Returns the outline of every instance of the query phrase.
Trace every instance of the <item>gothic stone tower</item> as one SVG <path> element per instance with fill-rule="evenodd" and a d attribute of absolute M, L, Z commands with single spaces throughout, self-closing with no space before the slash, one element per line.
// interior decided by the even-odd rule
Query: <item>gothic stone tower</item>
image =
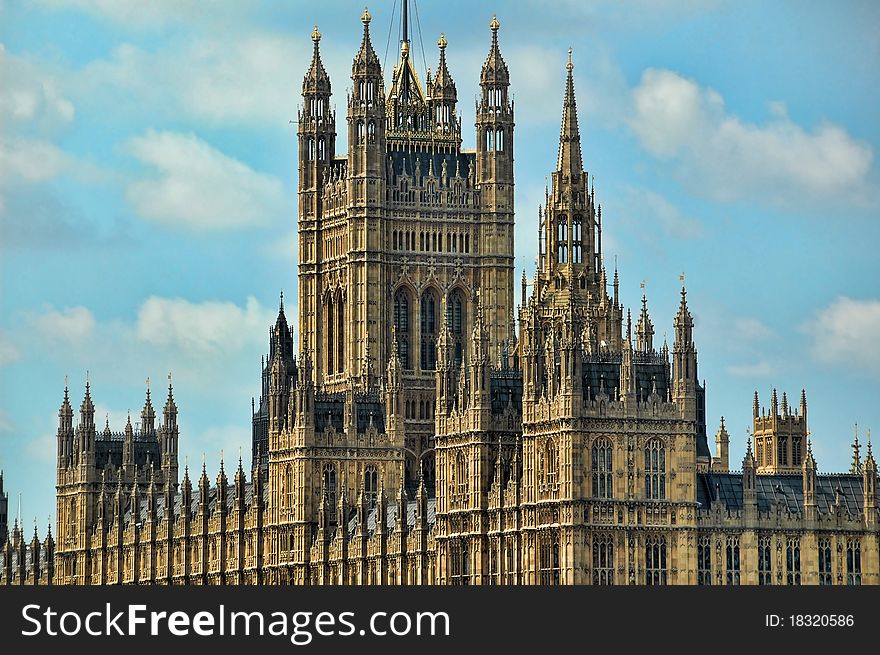
<path fill-rule="evenodd" d="M 315 387 L 322 392 L 345 394 L 377 385 L 394 351 L 398 353 L 402 369 L 403 404 L 407 478 L 414 482 L 421 464 L 431 483 L 433 477 L 434 377 L 437 361 L 436 343 L 442 320 L 450 321 L 457 361 L 467 361 L 468 336 L 472 330 L 478 290 L 486 316 L 490 354 L 494 359 L 513 331 L 513 104 L 508 95 L 509 73 L 498 46 L 498 20 L 491 22 L 492 43 L 481 74 L 476 125 L 477 151 L 462 150 L 462 126 L 457 110 L 457 89 L 446 60 L 447 39 L 440 35 L 438 67 L 421 81 L 410 53 L 408 6 L 404 1 L 400 54 L 386 95 L 381 66 L 370 39 L 370 12 L 363 12 L 363 39 L 352 65 L 352 87 L 347 99 L 347 155 L 336 154 L 336 115 L 331 104 L 331 83 L 320 57 L 320 34 L 315 28 L 313 60 L 303 82 L 303 105 L 299 115 L 299 338 L 301 351 L 310 353 Z"/>
<path fill-rule="evenodd" d="M 177 408 L 174 400 L 169 376 L 168 394 L 161 422 L 158 426 L 148 386 L 138 429 L 133 428 L 130 415 L 123 432 L 111 432 L 108 419 L 102 432 L 95 429 L 95 410 L 88 381 L 80 410 L 80 419 L 75 428 L 67 386 L 59 412 L 56 496 L 57 537 L 56 584 L 83 584 L 101 576 L 107 565 L 100 560 L 111 524 L 121 526 L 126 509 L 138 506 L 138 498 L 146 496 L 149 491 L 172 499 L 178 488 L 178 441 Z"/>

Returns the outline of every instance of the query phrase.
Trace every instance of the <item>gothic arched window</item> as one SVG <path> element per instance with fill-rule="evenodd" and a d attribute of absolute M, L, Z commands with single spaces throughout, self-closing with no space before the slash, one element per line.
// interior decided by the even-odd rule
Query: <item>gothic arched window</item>
<path fill-rule="evenodd" d="M 450 295 L 447 306 L 447 319 L 449 327 L 453 337 L 454 347 L 454 360 L 456 365 L 460 365 L 464 358 L 464 333 L 466 321 L 464 298 L 460 290 L 456 290 Z"/>
<path fill-rule="evenodd" d="M 663 500 L 666 498 L 665 479 L 665 448 L 663 442 L 659 439 L 651 439 L 645 447 L 645 472 L 646 498 L 654 500 Z"/>
<path fill-rule="evenodd" d="M 582 224 L 580 216 L 576 216 L 572 225 L 572 263 L 582 263 L 583 259 L 582 248 Z"/>
<path fill-rule="evenodd" d="M 667 556 L 666 541 L 664 537 L 658 536 L 648 537 L 646 541 L 645 559 L 646 585 L 667 585 Z"/>
<path fill-rule="evenodd" d="M 322 493 L 326 496 L 328 507 L 332 510 L 336 505 L 336 474 L 335 467 L 331 464 L 327 464 L 323 466 L 322 477 Z M 335 516 L 335 512 L 331 512 L 331 516 Z"/>
<path fill-rule="evenodd" d="M 461 505 L 465 504 L 468 492 L 468 478 L 467 463 L 463 452 L 458 452 L 455 457 L 454 472 L 453 478 L 454 482 L 454 487 L 453 492 L 456 496 L 457 504 Z"/>
<path fill-rule="evenodd" d="M 337 315 L 336 317 L 337 325 L 336 336 L 337 358 L 337 372 L 343 372 L 344 370 L 344 309 L 344 304 L 341 291 L 337 293 L 336 311 Z"/>
<path fill-rule="evenodd" d="M 606 533 L 604 534 L 598 534 L 594 537 L 592 558 L 593 560 L 592 581 L 594 585 L 614 585 L 614 545 L 612 535 Z"/>
<path fill-rule="evenodd" d="M 568 228 L 566 219 L 563 215 L 559 220 L 557 227 L 557 244 L 558 264 L 566 263 L 568 258 Z"/>
<path fill-rule="evenodd" d="M 396 328 L 397 336 L 397 352 L 403 368 L 410 369 L 409 345 L 410 339 L 410 302 L 408 292 L 404 289 L 399 289 L 395 296 L 394 303 L 394 324 Z"/>
<path fill-rule="evenodd" d="M 374 508 L 376 505 L 378 497 L 378 473 L 375 466 L 371 465 L 368 465 L 365 470 L 364 477 L 364 493 L 366 502 L 370 508 Z"/>
<path fill-rule="evenodd" d="M 496 132 L 496 150 L 500 151 L 504 151 L 504 133 L 503 128 L 498 128 Z"/>
<path fill-rule="evenodd" d="M 558 455 L 556 445 L 552 438 L 548 438 L 543 447 L 541 460 L 543 465 L 542 478 L 543 483 L 549 487 L 553 487 L 556 484 L 558 476 Z"/>
<path fill-rule="evenodd" d="M 593 443 L 591 455 L 592 463 L 592 473 L 593 495 L 599 498 L 613 498 L 612 453 L 612 446 L 610 441 L 605 438 L 600 438 Z"/>
<path fill-rule="evenodd" d="M 326 305 L 326 322 L 325 322 L 327 333 L 326 356 L 326 369 L 328 374 L 335 373 L 334 364 L 334 351 L 335 325 L 334 304 L 332 296 L 328 294 Z"/>
<path fill-rule="evenodd" d="M 436 351 L 438 319 L 438 305 L 436 293 L 430 287 L 422 294 L 420 311 L 421 327 L 421 370 L 434 370 L 436 366 Z"/>

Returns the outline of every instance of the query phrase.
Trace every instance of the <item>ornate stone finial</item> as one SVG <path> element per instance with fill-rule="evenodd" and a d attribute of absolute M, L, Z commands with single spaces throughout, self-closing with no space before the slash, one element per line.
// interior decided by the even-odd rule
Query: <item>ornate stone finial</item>
<path fill-rule="evenodd" d="M 403 41 L 401 47 L 401 52 L 402 56 L 406 57 L 408 55 L 409 51 L 409 42 L 407 41 Z"/>
<path fill-rule="evenodd" d="M 570 74 L 573 69 L 572 52 L 572 48 L 570 47 L 568 51 L 568 61 L 566 67 L 566 69 Z"/>
<path fill-rule="evenodd" d="M 317 44 L 320 40 L 322 35 L 321 34 L 318 30 L 317 24 L 315 24 L 313 32 L 311 33 L 311 37 L 314 43 Z"/>
<path fill-rule="evenodd" d="M 680 284 L 681 282 L 682 289 L 684 292 L 685 286 L 685 273 L 681 271 L 679 278 Z"/>
<path fill-rule="evenodd" d="M 500 23 L 497 19 L 497 16 L 493 14 L 493 18 L 489 25 L 490 29 L 496 34 L 500 27 Z"/>
<path fill-rule="evenodd" d="M 361 17 L 362 22 L 365 26 L 369 24 L 371 20 L 372 17 L 368 9 L 368 7 L 365 7 L 364 11 Z"/>
<path fill-rule="evenodd" d="M 446 49 L 448 42 L 446 38 L 444 33 L 441 33 L 440 37 L 437 43 L 441 51 Z"/>

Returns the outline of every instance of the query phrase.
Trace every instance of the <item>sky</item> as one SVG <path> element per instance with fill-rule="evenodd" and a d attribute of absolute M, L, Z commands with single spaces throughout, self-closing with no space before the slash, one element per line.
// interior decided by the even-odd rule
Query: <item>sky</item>
<path fill-rule="evenodd" d="M 296 311 L 296 114 L 315 23 L 322 34 L 322 57 L 333 84 L 340 144 L 345 144 L 345 92 L 361 37 L 363 3 L 334 0 L 320 2 L 172 0 L 0 0 L 0 464 L 14 517 L 20 492 L 23 523 L 54 521 L 55 430 L 66 376 L 76 417 L 88 375 L 99 425 L 122 431 L 129 409 L 137 421 L 149 377 L 157 410 L 163 405 L 170 371 L 179 412 L 181 458 L 216 475 L 222 451 L 229 466 L 250 459 L 250 410 L 282 288 L 289 320 Z M 880 429 L 880 284 L 880 179 L 876 157 L 880 141 L 880 3 L 693 0 L 421 1 L 414 6 L 413 51 L 420 73 L 437 66 L 437 37 L 444 32 L 450 69 L 457 85 L 466 148 L 474 146 L 473 122 L 479 72 L 490 43 L 489 21 L 498 12 L 502 53 L 509 65 L 515 105 L 516 266 L 534 274 L 538 206 L 556 157 L 568 47 L 572 52 L 585 168 L 596 178 L 596 195 L 603 207 L 603 243 L 607 265 L 619 265 L 622 303 L 638 309 L 643 280 L 658 341 L 672 334 L 682 272 L 685 276 L 702 377 L 707 383 L 707 419 L 710 436 L 724 415 L 731 437 L 731 468 L 741 466 L 756 389 L 767 407 L 773 386 L 795 399 L 806 388 L 814 453 L 821 472 L 849 470 L 854 429 Z M 398 0 L 371 3 L 373 42 L 387 73 L 398 52 Z"/>

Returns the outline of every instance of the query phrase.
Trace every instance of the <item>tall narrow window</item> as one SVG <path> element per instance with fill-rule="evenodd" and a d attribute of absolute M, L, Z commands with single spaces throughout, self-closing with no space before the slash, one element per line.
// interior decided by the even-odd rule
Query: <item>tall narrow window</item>
<path fill-rule="evenodd" d="M 708 536 L 702 536 L 699 541 L 698 546 L 698 585 L 712 585 L 712 568 L 711 561 L 712 549 L 711 538 Z"/>
<path fill-rule="evenodd" d="M 325 323 L 327 331 L 326 360 L 326 369 L 328 374 L 332 374 L 335 372 L 334 365 L 334 327 L 335 323 L 334 304 L 332 296 L 328 294 L 326 306 L 326 321 Z"/>
<path fill-rule="evenodd" d="M 344 305 L 341 291 L 338 293 L 336 306 L 337 316 L 336 345 L 337 347 L 337 372 L 343 372 L 345 367 L 344 363 Z"/>
<path fill-rule="evenodd" d="M 795 436 L 792 440 L 792 466 L 801 466 L 803 462 L 802 461 L 802 442 L 801 437 Z"/>
<path fill-rule="evenodd" d="M 861 554 L 860 541 L 857 539 L 847 539 L 847 585 L 861 585 L 862 578 L 861 569 Z"/>
<path fill-rule="evenodd" d="M 558 458 L 556 445 L 552 438 L 548 438 L 544 447 L 544 482 L 548 488 L 554 487 L 557 481 L 558 473 Z"/>
<path fill-rule="evenodd" d="M 327 505 L 332 510 L 336 507 L 336 474 L 335 467 L 331 464 L 326 464 L 323 469 L 322 476 L 322 490 L 327 499 Z M 335 518 L 336 512 L 331 510 L 330 515 Z"/>
<path fill-rule="evenodd" d="M 560 585 L 560 571 L 559 548 L 558 537 L 555 533 L 551 532 L 540 536 L 539 568 L 540 572 L 540 585 Z"/>
<path fill-rule="evenodd" d="M 766 536 L 759 539 L 758 548 L 758 579 L 759 585 L 772 585 L 772 565 L 771 538 Z"/>
<path fill-rule="evenodd" d="M 410 335 L 409 331 L 410 321 L 410 306 L 408 294 L 404 289 L 400 289 L 395 296 L 394 307 L 394 322 L 397 334 L 397 351 L 403 368 L 410 369 L 409 347 Z"/>
<path fill-rule="evenodd" d="M 582 227 L 581 216 L 576 216 L 572 225 L 572 263 L 582 263 L 583 259 L 582 251 Z"/>
<path fill-rule="evenodd" d="M 787 580 L 787 585 L 801 585 L 801 580 L 800 543 L 800 538 L 790 537 L 787 540 L 786 552 Z"/>
<path fill-rule="evenodd" d="M 647 499 L 658 500 L 664 500 L 666 496 L 665 491 L 665 449 L 663 443 L 660 439 L 652 439 L 647 444 L 645 450 L 645 473 L 646 493 Z"/>
<path fill-rule="evenodd" d="M 727 585 L 740 585 L 740 546 L 739 537 L 735 536 L 728 536 L 726 546 L 726 560 L 725 564 L 726 572 L 726 579 Z"/>
<path fill-rule="evenodd" d="M 375 466 L 371 465 L 368 465 L 365 470 L 364 477 L 364 489 L 365 501 L 370 508 L 374 508 L 376 506 L 378 495 L 378 473 Z"/>
<path fill-rule="evenodd" d="M 646 543 L 646 560 L 645 558 L 646 585 L 667 585 L 667 561 L 666 542 L 665 537 L 653 536 L 647 538 Z"/>
<path fill-rule="evenodd" d="M 609 534 L 597 534 L 593 541 L 593 550 L 592 557 L 593 561 L 592 580 L 593 585 L 614 585 L 614 552 L 613 537 Z"/>
<path fill-rule="evenodd" d="M 453 339 L 454 355 L 454 360 L 456 365 L 461 365 L 464 358 L 464 332 L 466 321 L 464 300 L 461 291 L 457 290 L 450 295 L 447 305 L 447 319 Z"/>
<path fill-rule="evenodd" d="M 457 485 L 457 504 L 461 505 L 465 505 L 467 501 L 468 491 L 468 474 L 466 458 L 462 452 L 456 453 L 455 468 L 455 477 Z"/>
<path fill-rule="evenodd" d="M 565 217 L 561 217 L 558 223 L 557 232 L 558 263 L 567 263 L 568 243 L 568 227 Z"/>
<path fill-rule="evenodd" d="M 436 366 L 436 351 L 438 319 L 437 315 L 438 305 L 436 293 L 431 289 L 427 289 L 422 296 L 421 301 L 421 370 L 434 370 Z"/>
<path fill-rule="evenodd" d="M 611 442 L 605 438 L 600 438 L 593 443 L 591 455 L 592 455 L 592 474 L 593 496 L 600 498 L 613 498 L 613 490 L 612 449 Z"/>
<path fill-rule="evenodd" d="M 787 456 L 787 439 L 783 437 L 779 439 L 778 446 L 778 451 L 779 465 L 784 466 L 788 465 Z"/>
<path fill-rule="evenodd" d="M 819 585 L 833 585 L 832 568 L 832 556 L 831 539 L 824 538 L 819 540 Z"/>

